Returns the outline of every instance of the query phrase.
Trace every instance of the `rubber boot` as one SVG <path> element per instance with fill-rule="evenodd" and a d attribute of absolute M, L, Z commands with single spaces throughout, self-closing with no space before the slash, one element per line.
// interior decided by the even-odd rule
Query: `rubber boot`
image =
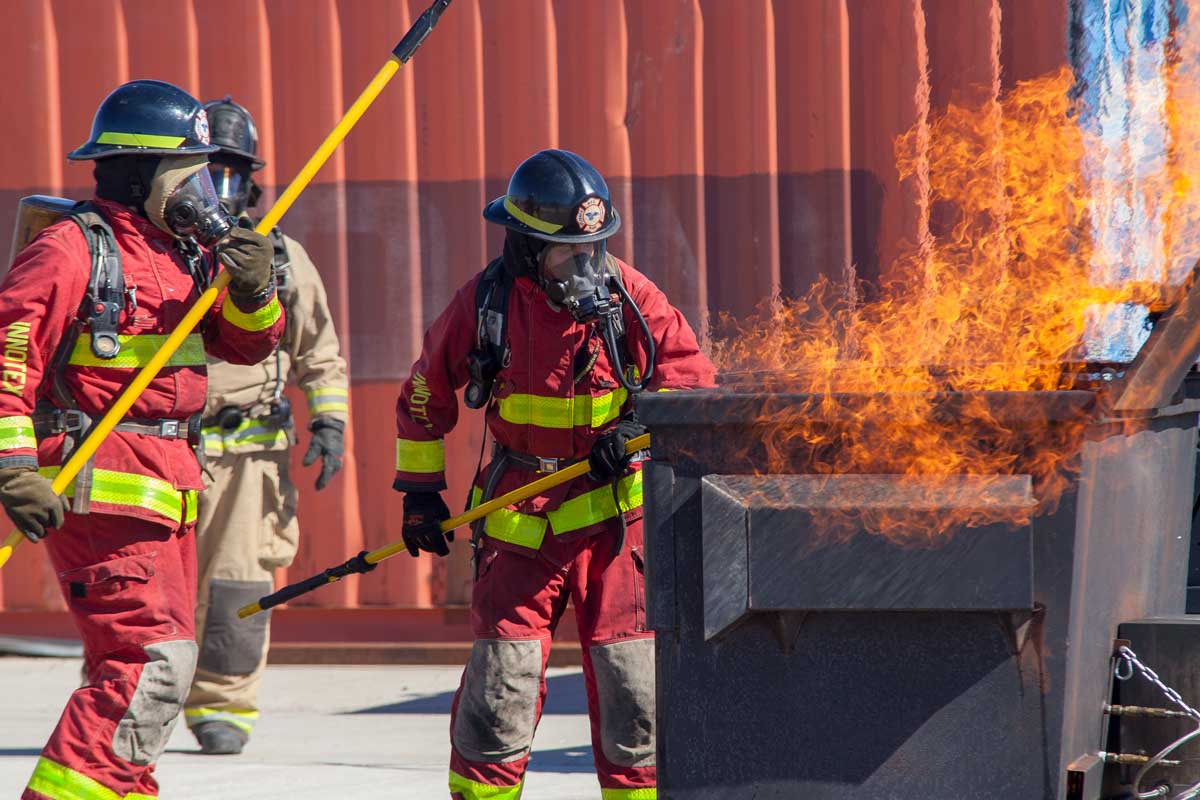
<path fill-rule="evenodd" d="M 248 739 L 248 734 L 232 724 L 224 721 L 212 721 L 195 726 L 192 730 L 200 745 L 202 753 L 210 755 L 232 755 L 241 753 Z"/>

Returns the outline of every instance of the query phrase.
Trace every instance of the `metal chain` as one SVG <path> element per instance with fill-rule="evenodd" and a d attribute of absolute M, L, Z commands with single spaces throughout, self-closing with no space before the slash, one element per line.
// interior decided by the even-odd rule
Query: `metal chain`
<path fill-rule="evenodd" d="M 1140 660 L 1137 656 L 1129 647 L 1122 645 L 1118 651 L 1118 658 L 1127 664 L 1134 667 L 1148 680 L 1160 689 L 1165 696 L 1173 703 L 1183 709 L 1190 716 L 1200 721 L 1200 712 L 1190 706 L 1185 702 L 1177 691 L 1166 685 L 1154 671 Z M 1131 673 L 1122 675 L 1120 671 L 1120 662 L 1115 667 L 1115 675 L 1120 680 L 1126 680 L 1132 677 Z"/>

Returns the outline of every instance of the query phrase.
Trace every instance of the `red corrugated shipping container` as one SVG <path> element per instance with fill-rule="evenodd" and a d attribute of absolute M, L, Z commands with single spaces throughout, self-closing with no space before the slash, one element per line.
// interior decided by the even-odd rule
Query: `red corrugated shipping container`
<path fill-rule="evenodd" d="M 352 375 L 350 454 L 344 473 L 320 497 L 311 490 L 312 474 L 299 468 L 303 545 L 287 577 L 298 580 L 356 552 L 399 539 L 401 499 L 392 489 L 394 394 L 420 349 L 421 334 L 456 288 L 498 251 L 500 232 L 485 225 L 479 212 L 524 157 L 547 146 L 583 153 L 607 176 L 626 224 L 610 248 L 656 280 L 698 329 L 719 312 L 745 313 L 774 292 L 799 293 L 819 276 L 874 275 L 930 224 L 921 181 L 899 182 L 894 165 L 893 139 L 952 100 L 982 100 L 1016 81 L 1057 70 L 1067 61 L 1067 0 L 455 0 L 415 59 L 401 71 L 285 219 L 282 227 L 305 244 L 323 273 Z M 9 0 L 0 34 L 0 65 L 6 78 L 0 129 L 0 253 L 6 253 L 17 199 L 31 192 L 86 197 L 90 181 L 86 165 L 68 164 L 63 154 L 86 138 L 95 106 L 116 84 L 139 77 L 172 80 L 205 101 L 229 94 L 256 115 L 262 136 L 268 202 L 288 182 L 382 62 L 427 0 Z M 367 577 L 343 581 L 307 596 L 300 604 L 335 609 L 382 605 L 340 638 L 389 639 L 418 608 L 460 605 L 469 598 L 468 548 L 460 543 L 450 560 L 395 558 Z M 24 546 L 0 575 L 0 609 L 43 613 L 62 607 L 54 578 L 37 547 Z M 450 503 L 459 506 L 478 458 L 482 420 L 467 413 L 449 441 Z M 42 629 L 54 615 L 0 614 L 0 630 Z"/>

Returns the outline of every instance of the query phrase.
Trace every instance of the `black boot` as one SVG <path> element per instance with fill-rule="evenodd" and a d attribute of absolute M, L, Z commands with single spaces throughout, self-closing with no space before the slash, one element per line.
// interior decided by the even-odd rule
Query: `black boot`
<path fill-rule="evenodd" d="M 192 730 L 200 745 L 202 753 L 212 755 L 231 755 L 241 753 L 248 739 L 248 734 L 233 724 L 223 721 L 212 721 L 198 724 Z"/>

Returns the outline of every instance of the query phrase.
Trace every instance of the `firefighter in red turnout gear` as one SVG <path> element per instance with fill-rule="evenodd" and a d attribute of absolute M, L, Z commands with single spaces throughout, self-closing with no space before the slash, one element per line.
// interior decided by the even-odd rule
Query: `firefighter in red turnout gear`
<path fill-rule="evenodd" d="M 546 150 L 524 161 L 513 174 L 506 194 L 485 208 L 484 217 L 507 228 L 503 255 L 461 289 L 426 334 L 423 351 L 398 399 L 397 490 L 405 492 L 404 539 L 414 557 L 420 549 L 445 555 L 449 548 L 438 526 L 450 513 L 438 493 L 445 488 L 443 438 L 458 421 L 456 390 L 466 385 L 466 405 L 486 408 L 487 425 L 495 441 L 494 457 L 475 482 L 473 505 L 578 462 L 590 461 L 588 475 L 511 507 L 492 512 L 474 532 L 476 578 L 470 607 L 475 643 L 452 708 L 449 788 L 452 799 L 518 799 L 546 689 L 544 675 L 553 633 L 569 599 L 574 604 L 582 647 L 595 763 L 604 800 L 645 800 L 656 797 L 654 719 L 654 642 L 644 618 L 641 454 L 625 455 L 625 443 L 645 430 L 631 413 L 634 392 L 713 386 L 714 370 L 684 318 L 646 276 L 606 252 L 605 241 L 621 224 L 602 176 L 582 158 L 565 150 Z"/>
<path fill-rule="evenodd" d="M 205 112 L 196 100 L 176 86 L 156 81 L 136 81 L 117 88 L 98 108 L 90 140 L 68 157 L 95 161 L 96 198 L 69 218 L 51 225 L 20 253 L 0 286 L 0 334 L 5 362 L 0 397 L 0 501 L 19 528 L 32 540 L 42 537 L 83 642 L 87 683 L 71 696 L 23 794 L 24 800 L 151 798 L 159 795 L 153 771 L 187 695 L 198 653 L 193 635 L 196 569 L 193 529 L 201 471 L 189 442 L 189 427 L 206 402 L 205 352 L 236 363 L 254 364 L 268 356 L 285 324 L 271 278 L 272 248 L 265 236 L 231 227 L 221 210 L 205 164 L 211 147 Z M 49 482 L 90 428 L 177 326 L 219 264 L 231 273 L 232 283 L 197 331 L 188 337 L 61 498 L 52 493 Z"/>

